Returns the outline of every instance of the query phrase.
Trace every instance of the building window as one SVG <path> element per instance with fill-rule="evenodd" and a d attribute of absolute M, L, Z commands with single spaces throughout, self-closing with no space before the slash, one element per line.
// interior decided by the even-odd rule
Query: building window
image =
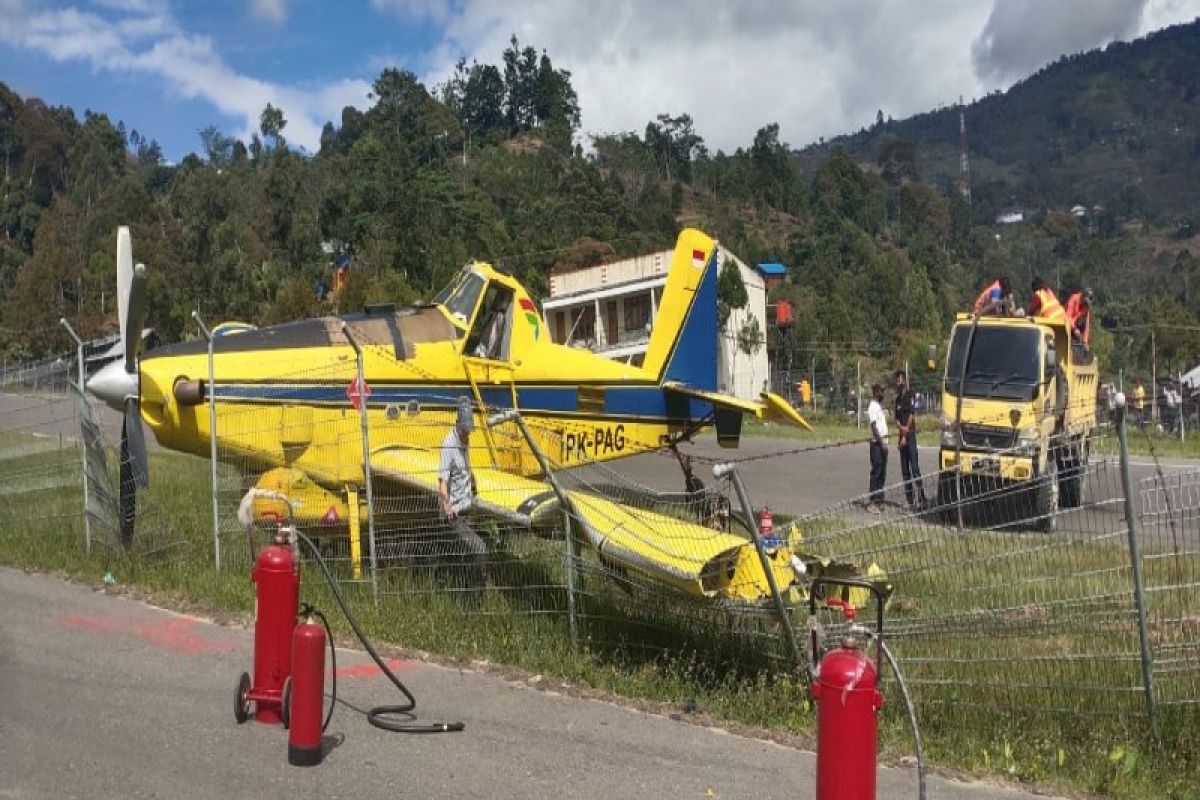
<path fill-rule="evenodd" d="M 573 309 L 571 313 L 572 321 L 572 331 L 569 335 L 569 340 L 566 344 L 590 344 L 595 342 L 595 310 L 593 306 L 589 305 L 577 309 Z"/>
<path fill-rule="evenodd" d="M 650 320 L 650 294 L 642 294 L 624 298 L 624 330 L 632 334 L 643 335 Z"/>
<path fill-rule="evenodd" d="M 555 332 L 553 341 L 558 344 L 562 344 L 566 343 L 567 329 L 566 323 L 567 315 L 565 311 L 557 311 L 555 314 Z"/>

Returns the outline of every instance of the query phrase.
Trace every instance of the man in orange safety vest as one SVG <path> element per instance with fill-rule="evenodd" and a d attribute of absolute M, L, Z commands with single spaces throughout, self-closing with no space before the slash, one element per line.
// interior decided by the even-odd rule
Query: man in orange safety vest
<path fill-rule="evenodd" d="M 1011 313 L 1013 306 L 1012 289 L 1009 280 L 1006 276 L 1000 276 L 983 290 L 975 302 L 972 312 L 975 317 L 985 314 Z"/>
<path fill-rule="evenodd" d="M 1050 286 L 1040 277 L 1034 277 L 1032 283 L 1032 298 L 1030 303 L 1029 312 L 1029 317 L 1039 317 L 1067 324 L 1069 319 Z"/>

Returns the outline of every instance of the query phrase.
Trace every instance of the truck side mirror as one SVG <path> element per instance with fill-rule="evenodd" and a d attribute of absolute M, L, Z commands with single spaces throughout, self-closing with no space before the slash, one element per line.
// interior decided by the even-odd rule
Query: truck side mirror
<path fill-rule="evenodd" d="M 1055 349 L 1052 347 L 1047 349 L 1045 356 L 1046 381 L 1048 382 L 1055 369 L 1057 362 Z"/>

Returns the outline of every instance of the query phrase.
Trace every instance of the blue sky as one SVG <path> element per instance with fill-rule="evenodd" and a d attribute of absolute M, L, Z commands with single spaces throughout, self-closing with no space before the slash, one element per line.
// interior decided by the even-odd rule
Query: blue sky
<path fill-rule="evenodd" d="M 20 93 L 58 105 L 99 110 L 160 142 L 171 161 L 199 148 L 198 130 L 213 123 L 228 134 L 248 138 L 266 102 L 282 107 L 289 122 L 285 134 L 291 143 L 315 150 L 321 126 L 350 104 L 366 108 L 371 81 L 388 65 L 409 69 L 431 86 L 446 78 L 458 56 L 496 64 L 510 35 L 549 52 L 557 67 L 570 69 L 583 111 L 583 134 L 642 130 L 658 113 L 690 113 L 712 150 L 747 146 L 760 126 L 778 121 L 783 139 L 798 146 L 872 123 L 877 109 L 898 118 L 1007 86 L 1061 55 L 1131 38 L 1200 15 L 1200 0 L 860 0 L 850 4 L 818 0 L 679 0 L 673 3 L 643 3 L 632 0 L 394 0 L 212 0 L 0 0 L 0 79 Z"/>

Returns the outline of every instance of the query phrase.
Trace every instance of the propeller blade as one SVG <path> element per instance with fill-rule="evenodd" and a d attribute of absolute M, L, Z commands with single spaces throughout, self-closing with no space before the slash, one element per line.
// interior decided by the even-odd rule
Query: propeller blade
<path fill-rule="evenodd" d="M 117 294 L 119 325 L 119 330 L 123 335 L 127 326 L 127 302 L 133 278 L 133 268 L 131 234 L 128 226 L 119 226 L 117 236 Z"/>
<path fill-rule="evenodd" d="M 137 489 L 148 487 L 147 457 L 137 398 L 131 397 L 126 400 L 120 442 L 119 495 L 118 511 L 120 542 L 127 551 L 132 543 L 135 525 Z"/>
<path fill-rule="evenodd" d="M 131 235 L 128 226 L 122 226 L 118 229 L 117 248 L 117 260 L 118 316 L 123 345 L 126 371 L 132 373 L 136 371 L 136 358 L 141 345 L 141 336 L 145 319 L 145 265 L 133 263 Z"/>
<path fill-rule="evenodd" d="M 132 465 L 134 482 L 138 488 L 149 488 L 146 446 L 141 422 L 139 404 L 137 398 L 129 398 L 125 405 L 125 418 L 123 428 L 123 436 L 128 443 L 130 459 Z"/>
<path fill-rule="evenodd" d="M 144 264 L 139 263 L 134 266 L 127 303 L 127 316 L 122 332 L 126 371 L 133 373 L 137 371 L 137 357 L 141 349 L 146 310 L 146 269 Z"/>
<path fill-rule="evenodd" d="M 119 540 L 124 549 L 128 550 L 132 542 L 136 512 L 136 484 L 133 472 L 133 465 L 129 450 L 129 443 L 126 435 L 127 425 L 123 422 L 120 446 L 119 471 L 119 501 L 118 506 Z"/>

